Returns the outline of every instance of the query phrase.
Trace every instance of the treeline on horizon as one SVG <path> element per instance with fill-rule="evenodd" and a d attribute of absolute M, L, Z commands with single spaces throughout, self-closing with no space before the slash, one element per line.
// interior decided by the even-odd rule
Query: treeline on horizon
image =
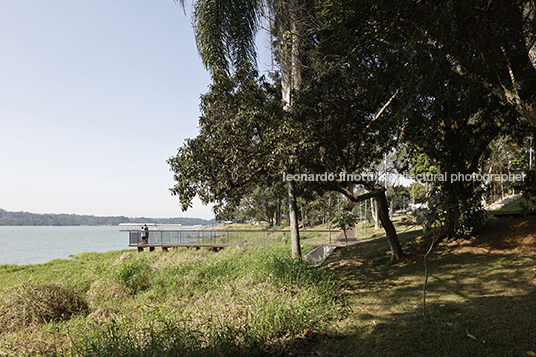
<path fill-rule="evenodd" d="M 87 215 L 65 214 L 40 214 L 25 212 L 10 212 L 0 208 L 0 226 L 92 226 L 115 225 L 122 223 L 146 223 L 169 224 L 196 225 L 208 225 L 217 223 L 214 219 L 209 220 L 198 218 L 181 217 L 171 218 L 156 218 L 138 217 L 114 216 L 97 216 Z"/>

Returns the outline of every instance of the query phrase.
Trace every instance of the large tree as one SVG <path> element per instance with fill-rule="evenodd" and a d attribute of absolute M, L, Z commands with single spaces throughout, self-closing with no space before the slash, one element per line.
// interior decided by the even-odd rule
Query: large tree
<path fill-rule="evenodd" d="M 271 2 L 268 7 L 273 17 L 272 23 L 277 42 L 275 53 L 281 64 L 282 82 L 282 95 L 286 110 L 293 113 L 288 120 L 276 122 L 282 125 L 275 130 L 282 134 L 279 150 L 274 149 L 279 165 L 287 174 L 324 171 L 354 173 L 362 173 L 394 145 L 396 136 L 400 129 L 385 117 L 399 88 L 386 80 L 392 76 L 383 69 L 384 60 L 377 56 L 385 56 L 391 59 L 396 53 L 382 43 L 383 38 L 373 38 L 369 33 L 374 30 L 375 24 L 367 24 L 357 29 L 354 25 L 356 21 L 366 17 L 373 7 L 373 3 L 361 6 L 359 14 L 337 10 L 329 15 L 331 8 L 320 3 L 294 0 L 286 2 Z M 265 8 L 262 3 L 241 1 L 222 4 L 218 1 L 200 1 L 195 2 L 194 25 L 199 50 L 205 64 L 215 76 L 223 77 L 247 58 L 253 58 L 255 53 L 251 51 L 252 39 L 260 10 Z M 394 260 L 402 258 L 402 252 L 394 226 L 390 220 L 383 186 L 375 181 L 365 180 L 346 181 L 336 185 L 316 182 L 311 184 L 319 189 L 341 192 L 348 197 L 347 209 L 351 209 L 353 203 L 373 197 L 379 201 L 380 219 L 386 231 Z M 293 256 L 300 256 L 296 211 L 296 181 L 287 180 L 290 219 L 293 245 Z M 173 192 L 185 197 L 194 190 L 176 189 L 188 184 L 180 182 Z M 179 153 L 175 161 L 174 171 L 180 171 L 181 160 L 185 160 L 188 155 Z M 353 188 L 361 183 L 370 192 L 359 196 Z M 236 183 L 226 188 L 234 190 L 231 196 L 238 197 L 239 187 L 245 185 Z M 195 176 L 178 175 L 177 180 L 195 180 Z M 246 23 L 244 32 L 236 31 L 240 23 Z M 355 37 L 356 30 L 366 35 L 362 40 Z M 248 10 L 243 12 L 236 10 L 241 7 Z M 319 21 L 323 23 L 320 28 L 315 27 Z M 375 45 L 379 50 L 369 52 Z M 193 147 L 193 141 L 186 146 Z M 324 157 L 331 157 L 329 162 Z"/>
<path fill-rule="evenodd" d="M 293 125 L 300 129 L 302 141 L 298 156 L 300 164 L 301 172 L 320 175 L 324 173 L 333 174 L 331 178 L 312 181 L 310 184 L 322 190 L 340 192 L 348 198 L 346 209 L 352 210 L 354 203 L 371 198 L 376 199 L 379 205 L 379 218 L 385 230 L 392 254 L 392 260 L 399 260 L 403 255 L 396 231 L 390 219 L 383 181 L 378 178 L 370 168 L 382 161 L 385 154 L 396 144 L 399 128 L 389 119 L 389 115 L 381 112 L 393 94 L 383 95 L 384 101 L 380 100 L 379 96 L 375 98 L 363 87 L 359 77 L 343 68 L 331 68 L 323 72 L 318 71 L 315 75 L 299 93 L 294 105 Z M 358 193 L 357 186 L 363 186 L 368 192 L 362 194 Z M 372 103 L 362 105 L 365 99 L 370 99 Z"/>
<path fill-rule="evenodd" d="M 531 121 L 533 94 L 536 78 L 526 41 L 527 35 L 534 26 L 527 14 L 528 1 L 496 0 L 442 0 L 430 1 L 402 0 L 394 3 L 388 0 L 366 1 L 334 1 L 320 13 L 325 19 L 315 37 L 319 39 L 320 59 L 312 63 L 331 63 L 347 73 L 346 77 L 360 78 L 356 82 L 332 92 L 341 110 L 350 94 L 362 99 L 353 102 L 348 108 L 370 114 L 382 106 L 376 101 L 391 102 L 386 100 L 392 93 L 392 101 L 378 121 L 387 125 L 378 129 L 376 135 L 386 142 L 393 139 L 409 141 L 430 156 L 439 170 L 450 178 L 452 174 L 470 174 L 476 171 L 482 155 L 493 138 L 507 127 L 513 125 L 518 114 Z M 460 218 L 467 213 L 478 215 L 479 195 L 474 193 L 477 186 L 472 182 L 439 182 L 442 206 L 446 213 L 446 232 L 453 234 L 460 226 Z M 319 93 L 326 96 L 325 87 L 320 86 Z M 325 119 L 325 108 L 316 106 L 315 111 L 323 110 Z M 375 157 L 379 152 L 369 149 Z M 316 70 L 314 78 L 319 78 Z"/>
<path fill-rule="evenodd" d="M 170 191 L 179 196 L 181 207 L 185 210 L 189 208 L 194 197 L 199 196 L 203 203 L 216 203 L 214 210 L 218 218 L 226 218 L 239 205 L 242 198 L 250 194 L 257 186 L 281 179 L 284 164 L 278 156 L 278 152 L 285 150 L 279 130 L 284 130 L 281 91 L 277 86 L 266 81 L 263 77 L 259 78 L 249 63 L 245 62 L 232 76 L 221 76 L 216 78 L 208 93 L 201 97 L 201 115 L 199 119 L 200 132 L 198 136 L 192 139 L 187 139 L 176 155 L 168 160 L 177 183 Z"/>
<path fill-rule="evenodd" d="M 308 18 L 310 41 L 304 44 L 302 54 L 307 67 L 305 73 L 307 80 L 296 94 L 292 109 L 292 126 L 299 130 L 302 142 L 298 157 L 301 171 L 313 174 L 331 173 L 335 176 L 330 180 L 315 180 L 309 184 L 322 190 L 342 193 L 347 199 L 346 209 L 351 210 L 355 203 L 371 198 L 377 200 L 379 208 L 379 218 L 385 231 L 391 250 L 393 260 L 400 260 L 403 255 L 396 231 L 390 219 L 383 180 L 371 169 L 380 164 L 384 158 L 398 143 L 402 129 L 398 117 L 393 114 L 397 108 L 395 100 L 403 85 L 398 79 L 398 66 L 392 65 L 404 55 L 389 44 L 389 24 L 375 18 L 374 1 L 363 1 L 356 3 L 339 1 L 331 6 L 322 6 Z M 364 187 L 367 192 L 359 191 L 357 187 Z M 352 175 L 349 179 L 340 175 Z"/>
<path fill-rule="evenodd" d="M 254 62 L 256 56 L 255 45 L 255 36 L 259 26 L 259 22 L 262 14 L 268 20 L 275 36 L 279 38 L 281 45 L 278 52 L 281 66 L 283 99 L 287 109 L 292 103 L 292 92 L 300 87 L 303 79 L 300 54 L 301 32 L 301 19 L 308 2 L 304 0 L 271 1 L 251 0 L 197 0 L 194 5 L 193 23 L 198 49 L 204 63 L 214 76 L 226 75 L 243 65 L 244 61 Z M 299 241 L 296 188 L 294 182 L 288 182 L 287 186 L 292 247 L 292 253 L 294 257 L 301 257 L 301 252 Z M 290 172 L 294 170 L 291 150 L 286 160 L 286 170 Z"/>
<path fill-rule="evenodd" d="M 534 5 L 532 1 L 492 0 L 440 0 L 430 1 L 402 0 L 395 3 L 387 0 L 308 2 L 298 0 L 265 2 L 248 0 L 197 0 L 194 7 L 194 26 L 199 50 L 205 64 L 216 78 L 228 76 L 246 60 L 255 58 L 254 38 L 261 14 L 268 14 L 277 40 L 276 57 L 281 64 L 282 95 L 287 113 L 282 112 L 275 130 L 285 139 L 271 157 L 270 165 L 288 173 L 308 172 L 363 173 L 400 141 L 408 140 L 422 148 L 440 170 L 447 173 L 473 173 L 488 143 L 519 114 L 533 123 L 532 95 L 536 85 L 536 73 L 531 55 L 534 45 Z M 384 198 L 383 188 L 377 182 L 359 181 L 342 183 L 314 183 L 319 189 L 340 191 L 349 198 L 348 209 L 355 202 L 369 197 Z M 475 187 L 444 185 L 445 202 L 455 211 Z M 299 256 L 295 181 L 287 181 L 293 238 L 293 256 Z M 387 217 L 384 223 L 396 260 L 402 252 L 396 247 L 397 235 Z M 254 181 L 252 177 L 244 182 L 235 182 L 229 186 L 235 196 Z M 364 185 L 369 192 L 365 195 L 355 195 L 355 185 Z M 449 219 L 448 227 L 457 227 L 456 219 Z M 222 187 L 214 184 L 222 197 Z M 195 142 L 201 152 L 203 143 Z M 219 125 L 225 128 L 223 119 Z"/>
<path fill-rule="evenodd" d="M 459 234 L 470 235 L 477 228 L 482 217 L 480 183 L 460 178 L 477 172 L 483 155 L 491 141 L 509 126 L 513 125 L 522 112 L 519 106 L 508 99 L 510 92 L 524 101 L 528 100 L 534 87 L 536 77 L 525 47 L 521 8 L 513 1 L 441 1 L 414 3 L 415 7 L 411 12 L 401 6 L 398 19 L 400 42 L 408 49 L 408 67 L 412 70 L 405 72 L 405 80 L 411 90 L 405 90 L 400 97 L 404 99 L 405 108 L 402 112 L 407 123 L 404 132 L 405 139 L 425 153 L 447 180 L 437 182 L 439 214 L 444 212 L 444 228 L 447 235 Z"/>

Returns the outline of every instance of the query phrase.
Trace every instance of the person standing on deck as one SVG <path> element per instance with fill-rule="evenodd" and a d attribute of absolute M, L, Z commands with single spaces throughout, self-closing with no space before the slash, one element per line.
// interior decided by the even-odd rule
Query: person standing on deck
<path fill-rule="evenodd" d="M 141 230 L 142 245 L 143 244 L 147 244 L 147 232 L 142 225 Z"/>
<path fill-rule="evenodd" d="M 146 224 L 144 225 L 145 239 L 145 244 L 149 243 L 148 242 L 149 236 L 149 230 Z"/>

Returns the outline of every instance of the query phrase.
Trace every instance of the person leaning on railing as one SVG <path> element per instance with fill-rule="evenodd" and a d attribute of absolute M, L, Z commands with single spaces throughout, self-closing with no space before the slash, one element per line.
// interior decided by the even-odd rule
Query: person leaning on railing
<path fill-rule="evenodd" d="M 147 237 L 147 230 L 145 229 L 146 225 L 145 227 L 142 226 L 141 228 L 141 232 L 142 244 L 147 244 L 148 240 Z"/>

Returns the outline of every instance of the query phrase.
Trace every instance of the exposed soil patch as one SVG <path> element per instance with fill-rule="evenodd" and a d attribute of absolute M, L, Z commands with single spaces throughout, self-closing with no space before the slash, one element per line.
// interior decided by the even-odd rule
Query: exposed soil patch
<path fill-rule="evenodd" d="M 465 238 L 456 238 L 441 241 L 432 251 L 432 255 L 443 254 L 517 254 L 536 253 L 536 216 L 532 217 L 513 219 L 501 221 L 486 227 L 477 235 L 469 239 Z M 405 248 L 407 254 L 404 259 L 411 261 L 418 261 L 422 260 L 430 244 L 430 237 L 427 241 L 421 237 L 414 239 L 409 246 Z"/>
<path fill-rule="evenodd" d="M 443 242 L 437 247 L 438 252 L 451 253 L 496 254 L 514 254 L 536 252 L 536 217 L 529 217 L 503 221 L 487 226 L 476 236 L 469 239 L 456 239 Z"/>
<path fill-rule="evenodd" d="M 292 356 L 304 357 L 323 356 L 327 355 L 319 348 L 328 343 L 341 339 L 343 337 L 337 337 L 318 334 L 308 329 L 307 329 L 293 338 L 281 338 L 278 342 L 283 351 L 286 351 L 287 355 Z M 274 352 L 269 347 L 265 352 Z"/>

